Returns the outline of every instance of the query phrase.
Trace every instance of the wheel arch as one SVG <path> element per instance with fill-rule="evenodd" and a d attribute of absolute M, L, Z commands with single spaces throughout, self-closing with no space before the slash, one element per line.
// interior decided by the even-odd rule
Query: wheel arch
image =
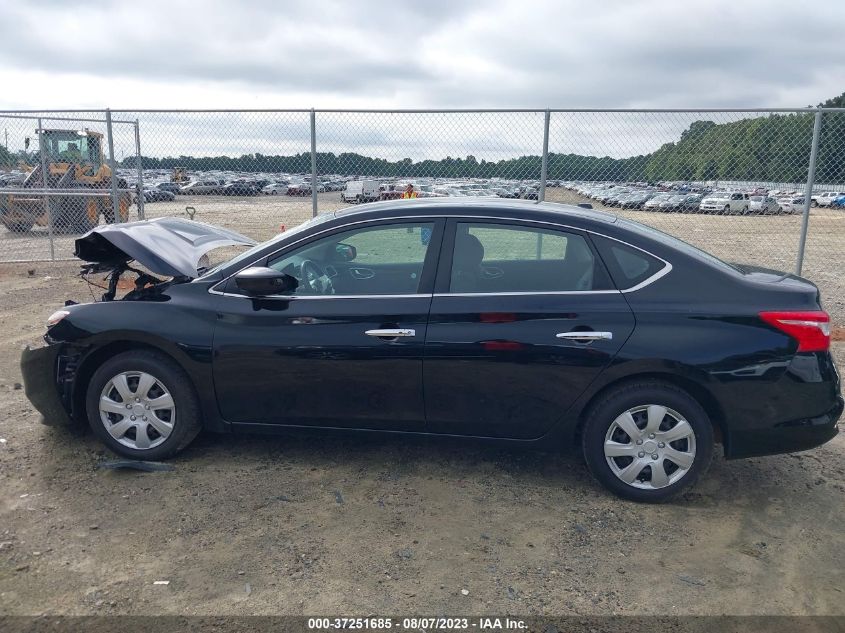
<path fill-rule="evenodd" d="M 203 391 L 194 374 L 179 357 L 166 349 L 151 342 L 131 339 L 122 339 L 109 341 L 84 354 L 75 373 L 72 394 L 71 415 L 75 422 L 84 424 L 86 420 L 86 395 L 89 382 L 95 371 L 107 360 L 117 355 L 130 351 L 144 351 L 153 352 L 162 356 L 176 364 L 186 375 L 197 397 L 203 415 L 202 419 L 203 427 L 215 430 L 218 425 L 216 416 L 210 415 L 205 400 L 202 396 Z"/>
<path fill-rule="evenodd" d="M 631 383 L 648 381 L 665 383 L 681 389 L 687 393 L 700 404 L 707 414 L 711 422 L 715 441 L 722 444 L 724 451 L 728 453 L 729 434 L 726 429 L 726 417 L 723 409 L 711 392 L 702 384 L 688 377 L 673 373 L 657 371 L 647 371 L 618 378 L 605 384 L 592 394 L 581 409 L 574 429 L 572 441 L 579 442 L 583 427 L 590 413 L 610 391 Z"/>

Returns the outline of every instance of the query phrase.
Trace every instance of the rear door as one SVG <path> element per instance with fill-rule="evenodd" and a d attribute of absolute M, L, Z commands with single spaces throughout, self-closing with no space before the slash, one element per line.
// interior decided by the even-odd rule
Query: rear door
<path fill-rule="evenodd" d="M 545 225 L 503 220 L 452 219 L 448 223 L 441 254 L 425 346 L 424 381 L 427 426 L 432 432 L 493 437 L 536 438 L 550 429 L 609 363 L 634 329 L 634 317 L 625 299 L 613 286 L 587 235 L 577 230 L 552 229 Z"/>

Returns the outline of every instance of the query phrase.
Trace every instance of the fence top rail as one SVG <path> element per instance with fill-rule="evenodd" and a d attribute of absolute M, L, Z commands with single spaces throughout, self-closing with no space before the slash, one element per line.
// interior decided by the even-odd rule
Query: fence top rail
<path fill-rule="evenodd" d="M 100 123 L 106 123 L 106 119 L 95 119 L 72 117 L 58 117 L 37 115 L 33 114 L 25 115 L 19 113 L 11 114 L 5 112 L 0 112 L 0 118 L 5 118 L 31 120 L 39 119 L 44 120 L 66 121 Z M 134 125 L 136 121 L 124 120 L 119 120 L 113 119 L 112 123 L 130 124 Z M 17 111 L 21 113 L 26 111 Z"/>
<path fill-rule="evenodd" d="M 309 113 L 360 113 L 397 114 L 482 113 L 543 113 L 547 112 L 560 113 L 804 113 L 827 112 L 845 112 L 845 107 L 808 107 L 786 108 L 779 108 L 467 108 L 363 109 L 268 108 L 262 109 L 213 108 L 199 109 L 178 108 L 172 109 L 159 108 L 151 109 L 111 109 L 112 113 Z M 0 116 L 28 115 L 39 115 L 46 112 L 57 114 L 64 114 L 101 112 L 105 115 L 106 109 L 98 110 L 67 109 L 47 110 L 0 110 Z M 123 123 L 134 123 L 134 121 L 119 121 Z"/>

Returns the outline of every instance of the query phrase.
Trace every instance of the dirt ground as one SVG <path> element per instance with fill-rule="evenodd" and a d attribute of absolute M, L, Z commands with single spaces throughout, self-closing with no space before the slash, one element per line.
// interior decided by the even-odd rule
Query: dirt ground
<path fill-rule="evenodd" d="M 717 457 L 703 482 L 672 505 L 648 506 L 621 501 L 604 492 L 590 477 L 578 456 L 471 442 L 410 440 L 399 438 L 234 437 L 205 435 L 175 461 L 171 472 L 110 471 L 97 466 L 116 458 L 91 437 L 42 426 L 20 388 L 19 355 L 24 344 L 41 336 L 45 318 L 67 298 L 82 300 L 90 295 L 70 265 L 0 265 L 0 588 L 0 614 L 397 614 L 446 615 L 480 613 L 539 614 L 845 614 L 845 538 L 845 436 L 811 452 L 730 462 Z M 835 345 L 839 366 L 845 368 L 845 343 Z"/>

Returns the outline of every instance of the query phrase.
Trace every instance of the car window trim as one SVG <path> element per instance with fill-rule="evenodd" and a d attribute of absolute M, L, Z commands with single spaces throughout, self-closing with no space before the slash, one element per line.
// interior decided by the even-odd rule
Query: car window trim
<path fill-rule="evenodd" d="M 438 276 L 435 283 L 435 297 L 454 296 L 500 296 L 545 295 L 572 294 L 598 294 L 619 293 L 617 288 L 598 290 L 546 291 L 516 291 L 467 293 L 450 291 L 452 263 L 454 252 L 454 246 L 458 224 L 470 222 L 475 218 L 465 220 L 461 217 L 450 217 L 447 224 L 442 246 L 440 264 L 438 270 Z M 584 239 L 594 258 L 605 270 L 605 274 L 610 283 L 614 283 L 610 274 L 591 240 L 583 234 L 588 232 L 583 229 L 553 225 L 560 228 L 546 229 L 563 233 L 568 232 Z M 475 224 L 501 224 L 506 227 L 519 227 L 526 228 L 526 223 L 530 223 L 530 220 L 503 218 L 498 222 L 484 218 Z M 444 265 L 444 255 L 447 259 Z"/>
<path fill-rule="evenodd" d="M 469 216 L 461 214 L 447 214 L 411 216 L 394 216 L 361 220 L 329 228 L 302 237 L 271 252 L 258 257 L 229 275 L 209 288 L 208 293 L 222 296 L 255 299 L 246 295 L 218 290 L 217 287 L 224 287 L 230 279 L 242 271 L 285 251 L 304 241 L 317 237 L 325 233 L 365 224 L 373 224 L 387 221 L 426 220 L 436 222 L 432 240 L 438 228 L 442 231 L 435 275 L 435 289 L 440 274 L 442 257 L 447 235 L 445 231 L 445 222 L 451 219 L 458 220 L 498 220 L 520 222 L 552 227 L 558 229 L 569 229 L 603 237 L 631 247 L 659 260 L 665 264 L 663 268 L 633 287 L 621 290 L 581 291 L 561 291 L 550 293 L 524 292 L 529 295 L 567 293 L 592 294 L 617 292 L 625 294 L 640 290 L 670 273 L 674 267 L 670 262 L 643 248 L 620 239 L 595 230 L 541 220 L 516 218 L 510 216 L 488 215 Z M 300 296 L 297 299 L 312 298 L 369 298 L 384 297 L 393 298 L 397 295 L 348 295 Z M 402 297 L 420 296 L 431 297 L 438 293 L 431 292 L 420 295 L 398 295 Z M 277 298 L 287 300 L 293 299 L 293 295 L 288 296 L 278 295 L 264 298 Z M 484 296 L 485 293 L 469 293 L 473 296 Z M 452 292 L 441 296 L 452 296 Z M 438 224 L 438 220 L 444 221 Z"/>
<path fill-rule="evenodd" d="M 288 300 L 317 299 L 380 298 L 423 297 L 432 298 L 434 281 L 446 219 L 440 216 L 416 216 L 414 217 L 403 217 L 381 218 L 365 222 L 357 222 L 328 228 L 300 238 L 268 254 L 259 256 L 251 262 L 212 286 L 208 291 L 211 294 L 230 297 L 255 298 L 239 293 L 217 289 L 220 287 L 225 289 L 232 278 L 241 272 L 262 262 L 266 265 L 271 259 L 275 259 L 306 241 L 316 241 L 333 233 L 341 233 L 353 226 L 370 223 L 388 225 L 413 223 L 418 220 L 424 220 L 428 224 L 433 224 L 432 233 L 426 253 L 416 292 L 405 294 L 359 294 L 305 295 L 269 295 L 261 300 L 273 299 Z M 419 290 L 428 288 L 426 293 Z"/>

